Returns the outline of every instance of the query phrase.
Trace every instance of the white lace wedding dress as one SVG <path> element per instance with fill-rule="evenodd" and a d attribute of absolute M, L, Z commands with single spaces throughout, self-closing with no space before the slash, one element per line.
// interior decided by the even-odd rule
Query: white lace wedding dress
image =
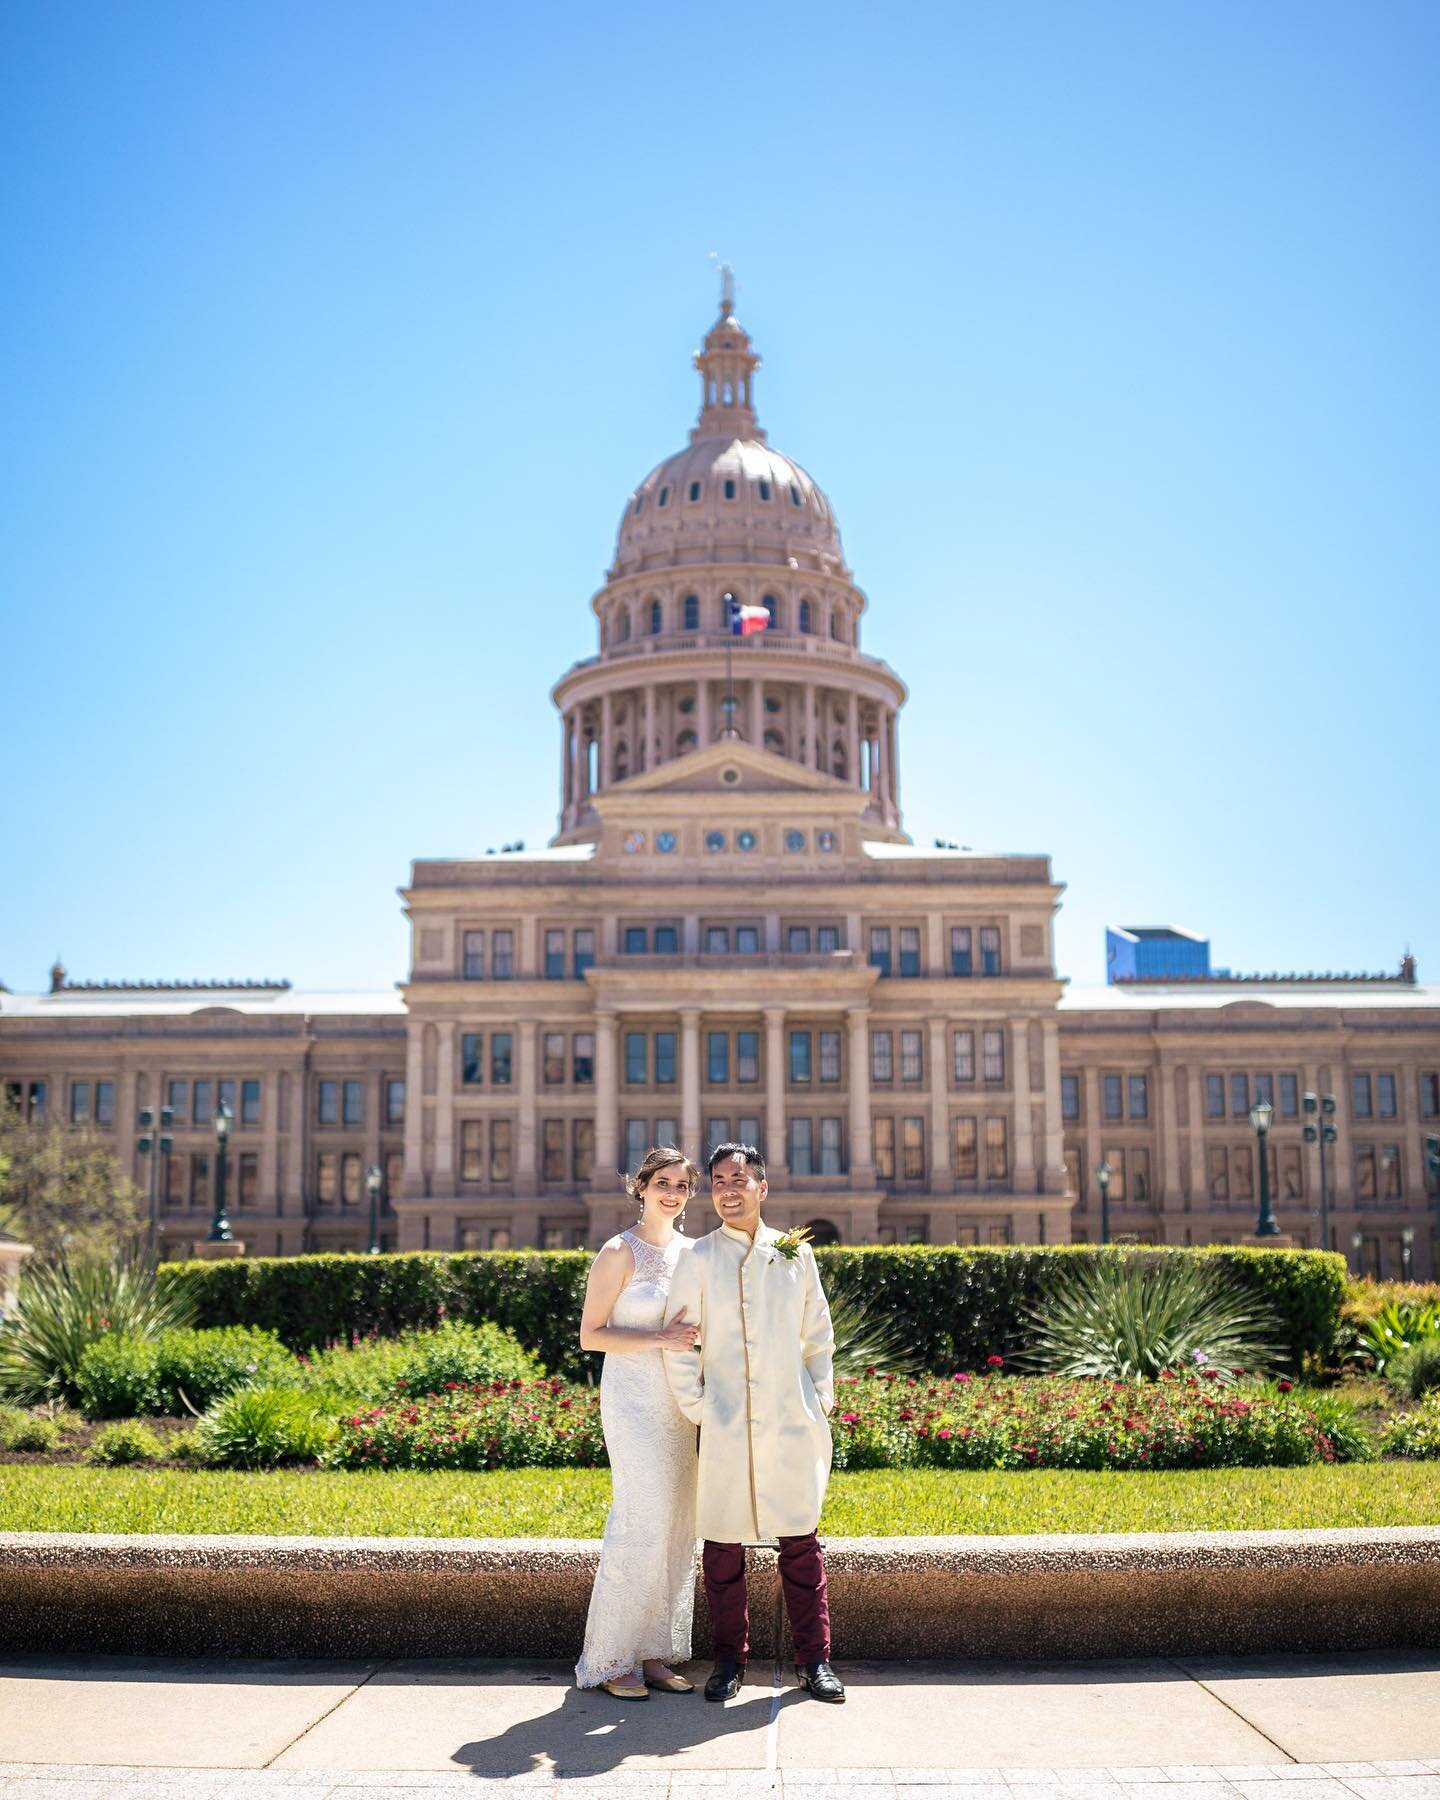
<path fill-rule="evenodd" d="M 587 1688 L 622 1677 L 648 1659 L 682 1663 L 692 1656 L 697 1455 L 695 1427 L 678 1412 L 663 1366 L 663 1352 L 654 1350 L 605 1355 L 601 1381 L 601 1415 L 612 1474 L 613 1495 L 590 1603 L 582 1654 L 576 1668 L 577 1687 Z M 663 1252 L 627 1229 L 618 1236 L 634 1258 L 634 1276 L 620 1294 L 608 1323 L 619 1328 L 653 1330 L 663 1325 L 671 1279 L 680 1256 L 692 1250 L 690 1241 L 677 1234 Z"/>

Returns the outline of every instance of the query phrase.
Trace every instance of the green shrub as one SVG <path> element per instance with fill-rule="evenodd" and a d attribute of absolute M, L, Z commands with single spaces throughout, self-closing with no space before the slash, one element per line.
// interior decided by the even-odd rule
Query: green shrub
<path fill-rule="evenodd" d="M 412 1333 L 403 1341 L 405 1351 L 397 1381 L 410 1396 L 435 1393 L 454 1383 L 532 1382 L 544 1377 L 545 1369 L 539 1358 L 522 1346 L 513 1334 L 487 1320 L 477 1325 L 449 1320 L 434 1331 Z"/>
<path fill-rule="evenodd" d="M 166 1332 L 157 1342 L 157 1380 L 161 1411 L 178 1415 L 188 1406 L 199 1413 L 224 1394 L 241 1385 L 290 1385 L 299 1380 L 299 1368 L 293 1355 L 271 1330 L 240 1325 L 202 1329 L 182 1329 Z"/>
<path fill-rule="evenodd" d="M 0 1403 L 0 1450 L 11 1448 L 11 1438 L 14 1432 L 27 1423 L 31 1416 L 25 1409 L 8 1404 Z"/>
<path fill-rule="evenodd" d="M 297 1386 L 316 1395 L 335 1410 L 386 1400 L 394 1394 L 396 1381 L 410 1361 L 410 1342 L 416 1334 L 407 1332 L 396 1338 L 365 1337 L 355 1342 L 328 1345 L 297 1357 Z"/>
<path fill-rule="evenodd" d="M 599 1359 L 578 1349 L 579 1316 L 591 1257 L 585 1252 L 404 1252 L 374 1256 L 324 1255 L 161 1265 L 161 1278 L 197 1282 L 199 1325 L 248 1323 L 274 1330 L 291 1350 L 306 1351 L 376 1329 L 383 1337 L 450 1319 L 493 1322 L 506 1328 L 550 1370 L 576 1377 L 598 1368 Z M 938 1372 L 980 1368 L 991 1351 L 1010 1356 L 1024 1344 L 1024 1307 L 1041 1303 L 1064 1267 L 1101 1258 L 1181 1259 L 1215 1266 L 1239 1289 L 1270 1307 L 1289 1364 L 1329 1359 L 1334 1348 L 1345 1275 L 1344 1260 L 1334 1253 L 1225 1246 L 1146 1250 L 1087 1247 L 902 1247 L 825 1248 L 816 1253 L 829 1296 L 857 1301 L 905 1334 L 922 1366 Z"/>
<path fill-rule="evenodd" d="M 247 1468 L 267 1467 L 287 1462 L 312 1461 L 321 1455 L 333 1435 L 332 1423 L 314 1396 L 289 1387 L 258 1386 L 236 1388 L 215 1401 L 195 1426 L 195 1448 L 198 1459 L 212 1465 Z"/>
<path fill-rule="evenodd" d="M 172 1461 L 185 1462 L 200 1460 L 200 1454 L 196 1428 L 190 1426 L 171 1433 L 164 1447 L 165 1456 Z"/>
<path fill-rule="evenodd" d="M 1386 1377 L 1410 1399 L 1421 1399 L 1428 1393 L 1440 1388 L 1440 1334 L 1421 1340 L 1401 1351 L 1387 1364 Z"/>
<path fill-rule="evenodd" d="M 1376 1447 L 1355 1406 L 1333 1390 L 1307 1388 L 1295 1390 L 1295 1399 L 1304 1405 L 1331 1443 L 1338 1461 L 1353 1462 L 1373 1460 L 1376 1454 Z"/>
<path fill-rule="evenodd" d="M 155 1341 L 120 1332 L 107 1332 L 86 1347 L 77 1369 L 75 1383 L 83 1413 L 91 1419 L 117 1419 L 162 1412 L 157 1368 L 159 1351 Z"/>
<path fill-rule="evenodd" d="M 51 1420 L 42 1416 L 27 1413 L 21 1415 L 21 1422 L 11 1427 L 7 1433 L 6 1448 L 17 1451 L 45 1451 L 55 1448 L 61 1440 L 60 1428 Z"/>
<path fill-rule="evenodd" d="M 552 1379 L 453 1385 L 433 1394 L 400 1398 L 340 1420 L 337 1441 L 325 1460 L 333 1467 L 349 1469 L 405 1468 L 490 1470 L 529 1467 L 596 1467 L 607 1465 L 597 1388 Z"/>
<path fill-rule="evenodd" d="M 1381 1438 L 1381 1449 L 1386 1454 L 1399 1457 L 1419 1459 L 1440 1458 L 1440 1392 L 1431 1392 L 1414 1411 L 1400 1414 L 1390 1420 Z"/>
<path fill-rule="evenodd" d="M 97 1432 L 87 1452 L 87 1460 L 97 1464 L 120 1465 L 158 1459 L 164 1455 L 164 1447 L 160 1439 L 150 1427 L 138 1421 L 124 1421 L 107 1425 Z"/>
<path fill-rule="evenodd" d="M 194 1313 L 196 1284 L 191 1272 L 171 1268 L 162 1276 L 137 1258 L 122 1257 L 112 1260 L 73 1260 L 26 1270 L 22 1276 L 15 1313 L 0 1326 L 0 1394 L 29 1403 L 55 1398 L 78 1401 L 77 1377 L 81 1360 L 90 1343 L 112 1331 L 152 1340 L 166 1330 L 189 1323 Z"/>
<path fill-rule="evenodd" d="M 1187 1260 L 1101 1259 L 1069 1264 L 1042 1301 L 1025 1309 L 1031 1339 L 1017 1360 L 1025 1368 L 1071 1377 L 1093 1377 L 1130 1382 L 1154 1380 L 1164 1371 L 1207 1369 L 1226 1383 L 1239 1374 L 1261 1372 L 1278 1359 L 1272 1312 L 1255 1297 L 1229 1283 L 1214 1266 Z"/>

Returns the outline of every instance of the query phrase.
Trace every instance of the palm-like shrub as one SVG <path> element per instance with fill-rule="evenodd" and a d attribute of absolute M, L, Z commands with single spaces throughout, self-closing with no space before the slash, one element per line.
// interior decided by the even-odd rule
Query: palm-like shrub
<path fill-rule="evenodd" d="M 1427 1394 L 1440 1389 L 1440 1334 L 1422 1339 L 1403 1350 L 1387 1364 L 1386 1377 L 1412 1399 L 1421 1399 Z"/>
<path fill-rule="evenodd" d="M 214 1403 L 195 1426 L 194 1447 L 198 1460 L 214 1465 L 254 1469 L 282 1463 L 317 1460 L 334 1435 L 335 1427 L 317 1397 L 292 1388 L 255 1386 L 235 1388 Z"/>
<path fill-rule="evenodd" d="M 1359 1351 L 1369 1358 L 1376 1372 L 1384 1375 L 1392 1363 L 1423 1342 L 1431 1340 L 1440 1341 L 1440 1303 L 1402 1299 L 1387 1300 L 1360 1328 L 1358 1342 Z"/>
<path fill-rule="evenodd" d="M 0 1328 L 0 1395 L 31 1403 L 56 1398 L 78 1400 L 77 1375 L 87 1347 L 107 1332 L 120 1332 L 151 1340 L 164 1331 L 190 1323 L 195 1308 L 191 1283 L 170 1277 L 161 1285 L 153 1272 L 139 1257 L 123 1256 L 112 1260 L 68 1259 L 27 1271 L 22 1278 L 16 1311 Z"/>
<path fill-rule="evenodd" d="M 1254 1373 L 1274 1364 L 1280 1356 L 1274 1319 L 1255 1298 L 1230 1287 L 1206 1265 L 1188 1260 L 1109 1257 L 1065 1269 L 1042 1304 L 1026 1309 L 1031 1339 L 1015 1360 L 1024 1368 L 1063 1375 L 1140 1382 L 1183 1367 L 1228 1383 L 1236 1369 Z"/>
<path fill-rule="evenodd" d="M 924 1365 L 912 1337 L 907 1334 L 903 1325 L 877 1313 L 871 1305 L 847 1295 L 837 1295 L 828 1301 L 835 1336 L 834 1371 L 836 1377 L 860 1376 L 877 1371 L 906 1375 L 918 1373 Z"/>

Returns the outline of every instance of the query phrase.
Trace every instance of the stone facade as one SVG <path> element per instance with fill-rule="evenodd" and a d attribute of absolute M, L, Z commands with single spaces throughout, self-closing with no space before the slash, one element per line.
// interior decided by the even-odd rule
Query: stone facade
<path fill-rule="evenodd" d="M 1440 1127 L 1440 993 L 1414 976 L 1119 985 L 1076 992 L 1054 970 L 1053 921 L 1060 893 L 1047 857 L 913 846 L 902 829 L 897 722 L 905 685 L 859 645 L 866 599 L 846 566 L 832 509 L 809 474 L 768 445 L 754 415 L 755 352 L 727 310 L 700 351 L 701 415 L 688 444 L 629 495 L 607 579 L 593 601 L 600 649 L 565 673 L 552 694 L 562 723 L 558 832 L 547 849 L 414 864 L 404 896 L 412 964 L 399 993 L 303 996 L 284 987 L 76 988 L 56 972 L 49 995 L 0 995 L 0 1072 L 13 1099 L 108 1133 L 144 1185 L 153 1166 L 132 1149 L 137 1108 L 177 1101 L 173 1157 L 153 1169 L 165 1252 L 183 1254 L 208 1226 L 216 1154 L 208 1117 L 223 1096 L 235 1118 L 227 1159 L 233 1228 L 251 1254 L 363 1248 L 368 1236 L 365 1171 L 381 1171 L 380 1244 L 399 1249 L 595 1245 L 628 1218 L 619 1175 L 651 1141 L 674 1139 L 696 1156 L 721 1135 L 756 1139 L 771 1167 L 771 1220 L 846 1242 L 1063 1242 L 1100 1236 L 1094 1165 L 1111 1164 L 1111 1233 L 1163 1243 L 1242 1241 L 1253 1232 L 1259 1182 L 1249 1104 L 1271 1099 L 1275 1212 L 1293 1241 L 1319 1243 L 1320 1149 L 1302 1141 L 1306 1091 L 1337 1097 L 1326 1171 L 1332 1242 L 1361 1267 L 1426 1276 L 1436 1268 L 1435 1205 L 1423 1145 Z M 735 607 L 765 609 L 771 627 L 741 639 L 727 629 Z"/>

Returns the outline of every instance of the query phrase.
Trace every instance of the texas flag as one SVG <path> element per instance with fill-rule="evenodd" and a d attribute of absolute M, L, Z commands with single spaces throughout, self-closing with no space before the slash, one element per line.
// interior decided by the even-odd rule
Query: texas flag
<path fill-rule="evenodd" d="M 747 636 L 767 629 L 770 619 L 768 609 L 762 606 L 736 605 L 732 608 L 730 628 L 732 635 Z"/>

